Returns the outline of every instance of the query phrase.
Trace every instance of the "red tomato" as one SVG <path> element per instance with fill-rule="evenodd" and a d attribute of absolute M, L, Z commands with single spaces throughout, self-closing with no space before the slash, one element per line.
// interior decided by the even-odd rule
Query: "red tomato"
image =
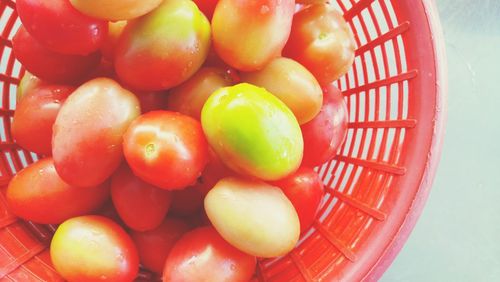
<path fill-rule="evenodd" d="M 138 250 L 141 264 L 146 268 L 159 274 L 161 274 L 169 253 L 177 240 L 181 238 L 181 236 L 189 230 L 189 226 L 182 220 L 173 218 L 167 218 L 161 225 L 154 230 L 143 232 L 132 231 L 131 236 Z"/>
<path fill-rule="evenodd" d="M 23 99 L 19 101 L 13 118 L 11 128 L 12 134 L 17 144 L 26 149 L 42 155 L 51 155 L 52 151 L 51 143 L 52 135 L 52 127 L 55 121 L 61 105 L 69 95 L 73 92 L 75 88 L 71 86 L 60 85 L 45 83 L 40 81 L 35 87 L 30 87 L 23 92 Z"/>
<path fill-rule="evenodd" d="M 320 112 L 313 120 L 301 126 L 304 142 L 304 149 L 303 164 L 312 167 L 320 165 L 332 159 L 336 155 L 339 148 L 344 141 L 347 133 L 348 113 L 347 106 L 339 89 L 332 85 L 324 89 L 324 103 Z"/>
<path fill-rule="evenodd" d="M 323 85 L 327 85 L 346 73 L 350 68 L 354 61 L 355 49 L 355 43 L 353 35 L 342 15 L 329 4 L 322 1 L 322 3 L 314 4 L 303 9 L 296 13 L 294 17 L 290 38 L 283 52 L 284 55 L 296 60 L 308 69 L 317 79 Z"/>
<path fill-rule="evenodd" d="M 224 164 L 219 158 L 213 150 L 209 150 L 210 161 L 206 166 L 201 176 L 199 177 L 197 183 L 193 187 L 199 191 L 200 191 L 203 197 L 213 188 L 218 181 L 226 177 L 235 176 L 235 173 L 224 165 Z"/>
<path fill-rule="evenodd" d="M 52 51 L 44 47 L 21 26 L 12 40 L 13 50 L 15 56 L 29 72 L 44 80 L 57 83 L 63 83 L 74 82 L 88 74 L 99 65 L 101 56 L 100 53 L 93 53 L 85 56 L 60 54 Z"/>
<path fill-rule="evenodd" d="M 122 145 L 124 133 L 130 124 L 140 113 L 139 102 L 135 95 L 123 88 L 113 80 L 106 78 L 97 78 L 82 85 L 69 97 L 61 108 L 53 128 L 54 132 L 52 141 L 53 149 L 52 153 L 56 169 L 62 179 L 75 186 L 82 187 L 94 186 L 103 182 L 119 167 L 123 157 Z"/>
<path fill-rule="evenodd" d="M 68 0 L 53 0 L 49 1 L 31 0 L 17 0 L 16 5 L 17 11 L 21 20 L 27 31 L 43 45 L 49 49 L 59 53 L 67 54 L 86 55 L 98 50 L 106 37 L 108 30 L 108 25 L 106 21 L 95 19 L 82 14 L 74 8 Z"/>
<path fill-rule="evenodd" d="M 211 20 L 216 6 L 218 2 L 218 0 L 193 0 L 199 8 L 205 15 L 209 20 Z"/>
<path fill-rule="evenodd" d="M 317 214 L 320 203 L 324 194 L 324 186 L 318 174 L 313 169 L 306 167 L 302 167 L 293 174 L 281 180 L 271 183 L 273 185 L 281 188 L 296 210 L 300 221 L 301 232 L 303 232 L 309 228 L 314 221 Z"/>
<path fill-rule="evenodd" d="M 119 21 L 117 22 L 109 22 L 109 30 L 108 34 L 101 47 L 101 51 L 104 58 L 109 61 L 112 62 L 114 61 L 115 53 L 117 44 L 121 35 L 122 35 L 123 31 L 127 24 L 127 21 Z"/>
<path fill-rule="evenodd" d="M 177 215 L 185 216 L 194 214 L 200 210 L 203 204 L 204 195 L 198 190 L 191 186 L 185 189 L 178 191 L 173 191 L 173 199 L 171 208 L 171 212 Z"/>
<path fill-rule="evenodd" d="M 96 215 L 100 215 L 108 218 L 126 229 L 126 225 L 120 217 L 113 204 L 111 200 L 108 200 L 103 206 L 103 207 L 96 212 Z"/>
<path fill-rule="evenodd" d="M 121 218 L 127 226 L 134 230 L 141 231 L 151 230 L 159 226 L 165 217 L 172 201 L 172 196 L 170 192 L 156 187 L 145 182 L 136 177 L 126 165 L 122 165 L 122 167 L 113 175 L 111 185 L 111 196 L 115 207 Z"/>
<path fill-rule="evenodd" d="M 213 227 L 202 227 L 186 233 L 175 245 L 168 256 L 163 273 L 163 282 L 178 281 L 216 281 L 220 282 L 245 281 L 249 281 L 254 273 L 256 265 L 256 258 L 250 255 L 244 253 L 233 247 L 222 238 Z"/>
<path fill-rule="evenodd" d="M 169 190 L 175 190 L 182 189 L 195 183 L 203 170 L 208 160 L 208 145 L 199 122 L 190 117 L 178 113 L 166 111 L 154 111 L 143 115 L 134 121 L 124 136 L 124 151 L 126 159 L 134 173 L 145 181 L 162 188 Z"/>
<path fill-rule="evenodd" d="M 99 186 L 84 189 L 70 186 L 61 179 L 56 172 L 52 158 L 47 158 L 30 165 L 15 175 L 9 184 L 6 195 L 7 201 L 12 212 L 21 218 L 39 223 L 48 224 L 55 224 L 62 223 L 64 220 L 91 212 L 102 206 L 109 196 L 109 183 L 105 183 Z"/>
<path fill-rule="evenodd" d="M 295 6 L 295 1 L 291 0 L 256 0 L 252 1 L 230 0 L 219 0 L 213 16 L 212 23 L 214 46 L 219 56 L 229 65 L 239 70 L 246 71 L 252 71 L 261 69 L 274 58 L 280 56 L 282 50 L 285 45 L 290 33 Z"/>
<path fill-rule="evenodd" d="M 137 251 L 132 240 L 126 232 L 117 224 L 105 217 L 99 216 L 81 216 L 66 221 L 58 227 L 55 233 L 50 246 L 51 258 L 55 268 L 63 278 L 69 281 L 89 282 L 94 281 L 133 281 L 137 275 L 139 266 L 139 260 Z"/>
<path fill-rule="evenodd" d="M 160 92 L 137 92 L 138 91 L 135 92 L 140 102 L 141 108 L 141 112 L 143 113 L 147 113 L 153 111 L 163 110 L 166 108 L 168 96 L 168 93 Z"/>
<path fill-rule="evenodd" d="M 115 58 L 115 65 L 118 76 L 126 83 L 135 89 L 154 91 L 164 90 L 178 85 L 185 81 L 199 69 L 206 58 L 210 44 L 210 23 L 191 0 L 170 0 L 164 2 L 157 8 L 150 13 L 128 24 L 118 43 Z"/>

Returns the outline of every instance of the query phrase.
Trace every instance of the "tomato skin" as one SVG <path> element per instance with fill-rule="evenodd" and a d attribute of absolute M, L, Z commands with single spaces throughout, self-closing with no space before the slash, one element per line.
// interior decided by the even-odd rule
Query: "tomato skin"
<path fill-rule="evenodd" d="M 70 0 L 72 5 L 82 13 L 92 17 L 111 21 L 126 20 L 133 19 L 145 15 L 157 7 L 163 0 Z"/>
<path fill-rule="evenodd" d="M 17 11 L 21 20 L 28 32 L 44 46 L 52 51 L 65 54 L 86 55 L 98 50 L 105 39 L 108 31 L 108 26 L 107 22 L 86 16 L 82 14 L 73 7 L 68 0 L 51 0 L 51 2 L 35 0 L 17 0 L 16 5 Z"/>
<path fill-rule="evenodd" d="M 295 1 L 291 0 L 258 0 L 252 1 L 230 0 L 220 0 L 217 5 L 213 16 L 212 23 L 214 46 L 217 53 L 226 63 L 235 68 L 242 71 L 252 71 L 261 69 L 274 58 L 280 56 L 282 50 L 285 45 L 290 33 L 293 15 L 295 8 Z"/>
<path fill-rule="evenodd" d="M 126 225 L 132 229 L 139 231 L 145 231 L 154 229 L 160 225 L 168 212 L 172 201 L 172 197 L 171 193 L 144 182 L 133 174 L 131 170 L 126 165 L 122 165 L 114 174 L 111 181 L 111 195 L 115 208 Z"/>
<path fill-rule="evenodd" d="M 303 124 L 313 119 L 319 112 L 322 105 L 323 94 L 320 85 L 311 73 L 303 66 L 291 59 L 281 57 L 273 60 L 260 71 L 248 73 L 242 73 L 241 76 L 244 81 L 266 89 L 286 104 L 293 112 L 300 124 Z"/>
<path fill-rule="evenodd" d="M 327 3 L 319 3 L 308 6 L 295 14 L 293 21 L 292 29 L 289 40 L 283 51 L 284 56 L 294 59 L 306 67 L 317 79 L 321 85 L 325 86 L 334 81 L 346 73 L 350 68 L 354 61 L 355 51 L 355 44 L 354 37 L 342 15 Z"/>
<path fill-rule="evenodd" d="M 116 47 L 118 43 L 119 39 L 123 32 L 128 22 L 126 21 L 120 21 L 116 22 L 108 22 L 108 34 L 101 47 L 101 51 L 104 59 L 110 62 L 114 62 Z"/>
<path fill-rule="evenodd" d="M 62 85 L 50 84 L 39 81 L 34 86 L 26 87 L 22 92 L 23 99 L 18 102 L 12 122 L 11 132 L 17 144 L 26 149 L 39 154 L 46 155 L 51 155 L 52 151 L 51 141 L 52 139 L 52 128 L 60 108 L 65 99 L 74 91 L 75 87 Z"/>
<path fill-rule="evenodd" d="M 217 232 L 213 227 L 201 227 L 186 233 L 175 245 L 172 249 L 167 259 L 163 273 L 163 282 L 178 281 L 216 281 L 220 282 L 241 281 L 249 281 L 254 273 L 256 265 L 256 258 L 240 251 L 228 244 Z"/>
<path fill-rule="evenodd" d="M 205 210 L 211 223 L 223 238 L 232 245 L 244 252 L 258 257 L 269 258 L 284 255 L 291 251 L 299 240 L 300 230 L 300 224 L 298 216 L 292 204 L 280 188 L 261 181 L 235 177 L 221 179 L 216 185 L 206 196 L 204 202 Z"/>
<path fill-rule="evenodd" d="M 174 218 L 167 218 L 163 223 L 154 230 L 143 232 L 131 231 L 131 236 L 134 242 L 137 247 L 141 263 L 144 267 L 159 274 L 161 274 L 167 258 L 170 251 L 174 245 L 181 237 L 185 233 L 191 228 L 182 220 Z"/>
<path fill-rule="evenodd" d="M 147 15 L 129 23 L 125 29 L 118 43 L 115 58 L 115 65 L 117 73 L 121 80 L 135 89 L 149 91 L 165 90 L 181 84 L 194 74 L 201 66 L 205 60 L 210 46 L 210 25 L 205 16 L 201 13 L 193 2 L 188 0 L 170 0 L 164 2 L 156 9 Z"/>
<path fill-rule="evenodd" d="M 246 83 L 242 83 L 234 86 L 222 88 L 213 93 L 205 104 L 202 111 L 202 121 L 203 129 L 212 148 L 226 165 L 233 170 L 241 174 L 265 180 L 277 180 L 287 176 L 299 167 L 302 159 L 303 143 L 299 125 L 291 110 L 281 101 L 266 90 Z"/>
<path fill-rule="evenodd" d="M 83 189 L 71 186 L 66 183 L 58 176 L 51 158 L 46 158 L 30 165 L 15 175 L 9 184 L 6 196 L 9 206 L 13 213 L 24 219 L 44 224 L 58 224 L 70 218 L 91 212 L 102 206 L 109 196 L 109 183 L 105 183 L 96 187 Z"/>
<path fill-rule="evenodd" d="M 199 122 L 190 117 L 175 112 L 165 111 L 153 111 L 141 116 L 134 121 L 124 135 L 124 151 L 126 159 L 134 174 L 149 183 L 167 190 L 180 190 L 195 183 L 203 170 L 208 160 L 208 146 Z"/>
<path fill-rule="evenodd" d="M 281 188 L 296 210 L 299 218 L 301 229 L 301 233 L 307 230 L 313 223 L 316 217 L 320 203 L 324 194 L 324 186 L 318 174 L 313 169 L 306 167 L 302 167 L 293 174 L 284 179 L 270 183 L 273 185 Z"/>
<path fill-rule="evenodd" d="M 168 93 L 160 92 L 146 91 L 148 92 L 136 92 L 138 91 L 135 92 L 140 102 L 141 110 L 142 114 L 147 113 L 153 111 L 163 110 L 168 107 L 167 106 Z"/>
<path fill-rule="evenodd" d="M 193 0 L 201 11 L 202 11 L 209 20 L 211 20 L 213 16 L 214 11 L 219 0 Z"/>
<path fill-rule="evenodd" d="M 176 215 L 185 216 L 191 215 L 199 211 L 203 205 L 204 196 L 201 191 L 198 190 L 194 187 L 191 186 L 185 189 L 173 192 L 173 199 L 171 208 L 171 212 Z"/>
<path fill-rule="evenodd" d="M 130 124 L 140 113 L 139 102 L 134 94 L 121 87 L 117 82 L 107 78 L 97 78 L 82 85 L 70 95 L 60 110 L 53 127 L 52 152 L 56 169 L 59 175 L 69 184 L 80 187 L 95 186 L 105 181 L 119 166 L 123 158 L 122 143 L 122 137 Z"/>
<path fill-rule="evenodd" d="M 12 40 L 13 50 L 15 56 L 29 72 L 45 81 L 57 83 L 70 83 L 78 80 L 88 74 L 99 65 L 101 56 L 98 52 L 83 56 L 79 55 L 69 55 L 56 53 L 44 47 L 27 32 L 25 28 L 21 26 Z"/>
<path fill-rule="evenodd" d="M 217 68 L 205 68 L 201 68 L 201 69 L 187 81 L 181 85 L 173 89 L 168 96 L 168 109 L 185 114 L 199 120 L 201 119 L 201 111 L 206 101 L 212 93 L 221 88 L 231 85 L 231 80 L 225 70 Z"/>
<path fill-rule="evenodd" d="M 338 150 L 344 141 L 347 134 L 348 114 L 347 105 L 343 98 L 341 91 L 331 84 L 330 86 L 324 88 L 324 104 L 319 114 L 311 121 L 301 126 L 304 142 L 304 151 L 303 164 L 312 167 L 320 165 L 332 159 L 336 155 Z"/>
<path fill-rule="evenodd" d="M 55 268 L 62 277 L 69 281 L 79 281 L 83 282 L 98 281 L 116 281 L 131 282 L 136 278 L 139 266 L 139 260 L 137 251 L 132 240 L 126 232 L 117 224 L 105 217 L 99 216 L 82 216 L 70 219 L 61 224 L 56 231 L 52 240 L 50 248 L 51 258 Z"/>
<path fill-rule="evenodd" d="M 42 80 L 41 80 L 37 77 L 27 71 L 26 70 L 18 85 L 16 93 L 16 100 L 18 105 L 19 103 L 26 94 L 32 92 L 32 90 L 42 83 Z"/>
<path fill-rule="evenodd" d="M 196 190 L 200 191 L 204 198 L 208 193 L 217 183 L 217 182 L 226 177 L 232 176 L 236 176 L 236 173 L 229 169 L 221 160 L 211 148 L 209 151 L 209 162 L 206 166 L 202 174 L 198 179 L 197 183 L 193 186 Z"/>

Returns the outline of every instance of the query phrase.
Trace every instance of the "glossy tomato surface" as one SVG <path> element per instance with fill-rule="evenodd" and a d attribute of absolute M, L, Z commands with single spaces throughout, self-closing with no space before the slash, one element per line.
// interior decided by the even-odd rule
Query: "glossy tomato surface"
<path fill-rule="evenodd" d="M 163 282 L 178 281 L 216 281 L 221 282 L 244 281 L 249 281 L 254 273 L 256 265 L 256 257 L 244 253 L 233 247 L 222 238 L 213 227 L 201 227 L 185 234 L 175 245 L 168 256 L 163 273 Z"/>
<path fill-rule="evenodd" d="M 217 5 L 213 16 L 212 23 L 214 46 L 217 53 L 227 64 L 239 70 L 246 71 L 252 71 L 261 69 L 274 58 L 280 56 L 281 52 L 287 41 L 290 33 L 293 15 L 295 8 L 295 1 L 291 0 L 260 0 L 252 1 L 230 0 L 220 0 Z"/>
<path fill-rule="evenodd" d="M 46 158 L 30 165 L 15 175 L 9 184 L 6 195 L 7 201 L 12 212 L 21 218 L 44 224 L 58 224 L 70 218 L 91 212 L 102 206 L 109 196 L 109 183 L 105 183 L 96 187 L 84 188 L 74 187 L 67 184 L 57 175 L 52 158 Z"/>
<path fill-rule="evenodd" d="M 318 174 L 313 169 L 306 167 L 302 167 L 293 174 L 282 180 L 271 183 L 273 185 L 281 188 L 296 210 L 299 218 L 302 232 L 306 231 L 313 223 L 317 214 L 324 192 L 324 186 Z"/>
<path fill-rule="evenodd" d="M 206 58 L 210 45 L 210 39 L 211 35 L 209 22 L 192 1 L 188 0 L 169 0 L 162 3 L 157 9 L 143 17 L 129 23 L 120 39 L 116 50 L 115 65 L 117 73 L 121 80 L 135 89 L 156 91 L 168 89 L 178 85 L 185 81 L 195 73 L 202 65 Z"/>
<path fill-rule="evenodd" d="M 74 186 L 85 187 L 98 185 L 110 177 L 120 164 L 123 158 L 122 144 L 123 140 L 123 135 L 132 121 L 140 114 L 139 102 L 134 94 L 123 88 L 113 80 L 106 78 L 97 78 L 82 85 L 69 97 L 61 108 L 53 128 L 52 153 L 56 169 L 62 179 Z"/>
<path fill-rule="evenodd" d="M 132 229 L 139 231 L 145 231 L 154 229 L 160 225 L 168 212 L 172 201 L 172 196 L 170 192 L 147 183 L 136 177 L 126 165 L 122 165 L 114 174 L 111 181 L 111 196 L 115 207 L 119 215 L 126 225 Z"/>
<path fill-rule="evenodd" d="M 135 174 L 145 181 L 161 188 L 169 190 L 176 190 L 183 189 L 195 183 L 203 170 L 208 160 L 208 145 L 199 122 L 192 118 L 175 112 L 165 111 L 153 111 L 139 117 L 131 124 L 124 137 L 124 151 L 127 162 Z"/>
<path fill-rule="evenodd" d="M 83 216 L 70 219 L 66 221 L 58 227 L 55 233 L 50 246 L 51 258 L 55 268 L 62 277 L 69 281 L 79 281 L 83 282 L 100 281 L 116 281 L 131 282 L 136 278 L 139 266 L 139 260 L 137 250 L 130 236 L 118 225 L 108 218 L 100 216 Z"/>
<path fill-rule="evenodd" d="M 21 91 L 22 98 L 18 101 L 11 126 L 11 131 L 16 143 L 25 149 L 43 155 L 52 155 L 52 149 L 51 142 L 52 138 L 53 126 L 61 106 L 69 95 L 76 89 L 72 86 L 45 83 L 39 80 L 36 84 L 31 86 L 25 85 Z"/>
<path fill-rule="evenodd" d="M 48 49 L 40 44 L 37 40 L 30 35 L 22 25 L 12 40 L 13 51 L 15 56 L 29 72 L 42 79 L 50 82 L 59 83 L 69 83 L 77 81 L 87 75 L 99 65 L 101 57 L 100 53 L 96 52 L 88 55 L 69 55 L 57 53 Z"/>
<path fill-rule="evenodd" d="M 105 39 L 108 31 L 108 25 L 106 21 L 93 18 L 84 15 L 75 9 L 71 4 L 69 0 L 52 0 L 48 1 L 32 0 L 16 0 L 17 13 L 26 29 L 40 44 L 53 51 L 66 54 L 86 55 L 98 50 Z"/>
<path fill-rule="evenodd" d="M 71 4 L 82 13 L 92 17 L 111 21 L 128 20 L 142 16 L 150 12 L 158 6 L 163 0 L 70 0 Z"/>
<path fill-rule="evenodd" d="M 324 104 L 319 114 L 311 121 L 301 126 L 304 140 L 304 153 L 303 164 L 312 167 L 320 165 L 332 159 L 336 155 L 338 150 L 344 141 L 347 133 L 348 112 L 346 103 L 339 89 L 332 85 L 324 88 Z"/>
<path fill-rule="evenodd" d="M 170 251 L 174 245 L 190 228 L 183 220 L 175 218 L 168 218 L 160 225 L 156 229 L 144 232 L 132 231 L 131 236 L 138 250 L 141 264 L 146 268 L 156 273 L 161 274 Z"/>

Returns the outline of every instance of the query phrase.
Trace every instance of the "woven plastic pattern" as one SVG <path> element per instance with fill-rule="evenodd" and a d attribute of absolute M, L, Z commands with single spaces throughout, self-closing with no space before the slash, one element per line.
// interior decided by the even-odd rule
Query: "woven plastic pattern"
<path fill-rule="evenodd" d="M 344 15 L 355 35 L 357 46 L 355 64 L 351 71 L 335 83 L 343 92 L 350 111 L 350 120 L 347 140 L 334 160 L 317 168 L 325 183 L 328 191 L 322 202 L 322 207 L 314 226 L 304 234 L 294 251 L 285 257 L 259 261 L 255 281 L 371 281 L 379 278 L 395 257 L 408 237 L 425 203 L 439 158 L 444 125 L 446 84 L 444 54 L 439 23 L 434 5 L 431 0 L 338 0 L 332 2 Z M 47 246 L 56 227 L 39 225 L 19 220 L 8 211 L 2 189 L 0 196 L 0 281 L 62 281 L 51 266 Z M 0 87 L 2 95 L 0 102 L 0 184 L 3 188 L 15 173 L 30 163 L 37 160 L 37 156 L 18 147 L 10 135 L 10 124 L 15 106 L 16 88 L 23 71 L 21 66 L 13 56 L 10 41 L 20 24 L 15 11 L 15 2 L 11 0 L 0 0 Z M 150 273 L 142 272 L 139 281 L 154 281 Z"/>

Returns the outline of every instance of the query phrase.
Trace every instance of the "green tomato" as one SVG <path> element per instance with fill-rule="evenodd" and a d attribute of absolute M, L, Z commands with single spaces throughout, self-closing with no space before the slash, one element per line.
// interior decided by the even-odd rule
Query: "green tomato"
<path fill-rule="evenodd" d="M 297 120 L 291 110 L 281 101 L 266 90 L 250 84 L 244 83 L 230 87 L 222 88 L 213 93 L 204 105 L 202 112 L 202 126 L 209 143 L 224 163 L 238 173 L 255 177 L 265 180 L 276 180 L 285 177 L 296 170 L 301 163 L 303 152 L 303 141 L 300 127 Z"/>

